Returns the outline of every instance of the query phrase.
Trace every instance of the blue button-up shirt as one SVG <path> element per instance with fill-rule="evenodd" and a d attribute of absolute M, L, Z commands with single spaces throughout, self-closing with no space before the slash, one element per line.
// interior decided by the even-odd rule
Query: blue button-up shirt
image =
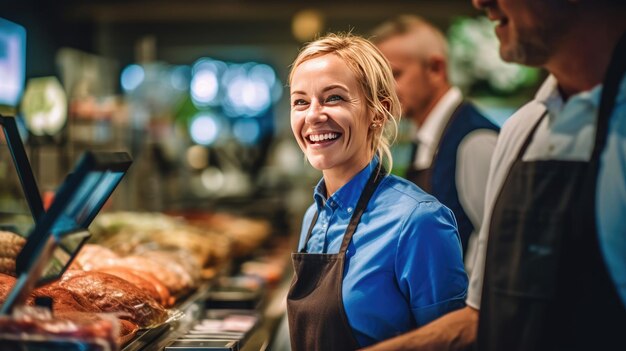
<path fill-rule="evenodd" d="M 463 307 L 468 281 L 463 264 L 461 246 L 453 213 L 433 197 L 405 179 L 390 175 L 383 179 L 370 200 L 347 250 L 342 289 L 344 308 L 354 335 L 361 346 L 366 346 L 408 331 L 425 324 L 448 312 Z M 375 160 L 326 200 L 325 181 L 320 181 L 314 192 L 315 203 L 305 213 L 299 245 L 299 250 L 303 247 L 309 226 L 316 211 L 320 213 L 307 246 L 307 253 L 338 253 L 345 232 L 360 196 L 372 171 L 378 166 Z"/>

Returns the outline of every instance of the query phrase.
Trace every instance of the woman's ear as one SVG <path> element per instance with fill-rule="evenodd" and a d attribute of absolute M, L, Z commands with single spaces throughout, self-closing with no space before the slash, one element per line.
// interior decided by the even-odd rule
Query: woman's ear
<path fill-rule="evenodd" d="M 381 102 L 384 108 L 387 112 L 389 112 L 391 108 L 391 102 L 390 100 L 386 98 L 387 99 L 383 99 Z"/>
<path fill-rule="evenodd" d="M 389 99 L 385 99 L 381 100 L 381 102 L 383 109 L 384 110 L 380 111 L 376 109 L 373 112 L 374 114 L 371 121 L 370 128 L 371 129 L 377 129 L 383 126 L 388 117 L 387 116 L 391 107 L 391 103 L 390 103 Z"/>
<path fill-rule="evenodd" d="M 378 114 L 374 117 L 374 121 L 377 121 L 377 123 L 383 124 L 386 120 L 391 107 L 391 103 L 389 99 L 386 98 L 381 100 L 382 108 L 383 106 L 383 111 L 376 111 L 377 113 Z"/>

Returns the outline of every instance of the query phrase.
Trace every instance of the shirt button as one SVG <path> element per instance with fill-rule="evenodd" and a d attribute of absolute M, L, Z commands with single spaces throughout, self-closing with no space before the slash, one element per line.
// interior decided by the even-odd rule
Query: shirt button
<path fill-rule="evenodd" d="M 348 213 L 351 213 L 353 210 L 352 206 L 351 208 L 350 206 L 347 210 Z"/>
<path fill-rule="evenodd" d="M 325 222 L 322 226 L 322 228 L 326 229 L 327 228 L 327 224 Z"/>

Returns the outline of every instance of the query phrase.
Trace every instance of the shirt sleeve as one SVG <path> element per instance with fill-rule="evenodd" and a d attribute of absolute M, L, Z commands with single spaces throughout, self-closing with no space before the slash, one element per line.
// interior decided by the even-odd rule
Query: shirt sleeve
<path fill-rule="evenodd" d="M 449 209 L 437 202 L 422 202 L 417 205 L 405 222 L 398 242 L 395 272 L 400 289 L 408 299 L 417 325 L 421 326 L 453 310 L 463 307 L 467 289 L 468 280 L 463 265 L 461 244 L 456 227 L 454 216 Z"/>
<path fill-rule="evenodd" d="M 474 231 L 470 237 L 467 250 L 465 256 L 465 263 L 466 271 L 471 274 L 477 251 L 477 236 L 480 231 L 484 210 L 484 204 L 486 187 L 490 164 L 497 140 L 498 133 L 492 130 L 484 129 L 480 129 L 472 132 L 465 136 L 458 148 L 456 164 L 457 163 L 455 179 L 460 203 L 474 226 Z"/>
<path fill-rule="evenodd" d="M 497 132 L 485 129 L 481 129 L 468 134 L 461 142 L 457 155 L 457 170 L 455 176 L 460 202 L 465 212 L 478 232 L 481 225 L 483 215 L 485 192 L 490 163 L 497 140 Z"/>
<path fill-rule="evenodd" d="M 482 291 L 489 233 L 491 217 L 497 198 L 510 169 L 523 143 L 534 125 L 545 109 L 541 103 L 530 102 L 523 107 L 507 120 L 501 129 L 491 161 L 485 194 L 484 213 L 476 247 L 475 258 L 473 263 L 466 304 L 475 309 L 479 309 Z"/>

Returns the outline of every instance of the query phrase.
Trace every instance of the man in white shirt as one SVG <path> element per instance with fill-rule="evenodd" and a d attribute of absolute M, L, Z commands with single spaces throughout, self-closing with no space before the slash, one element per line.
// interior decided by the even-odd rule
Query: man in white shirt
<path fill-rule="evenodd" d="M 489 164 L 497 138 L 498 127 L 482 115 L 471 103 L 464 101 L 460 90 L 449 83 L 447 72 L 447 43 L 442 33 L 432 25 L 419 17 L 405 15 L 382 24 L 374 30 L 372 40 L 390 62 L 396 81 L 396 87 L 403 109 L 403 115 L 412 121 L 417 130 L 413 142 L 414 151 L 405 177 L 432 194 L 453 211 L 456 217 L 468 271 L 473 261 L 472 234 L 478 232 L 483 214 L 485 188 Z"/>
<path fill-rule="evenodd" d="M 547 69 L 551 74 L 532 101 L 523 107 L 506 122 L 501 132 L 491 165 L 485 202 L 485 215 L 479 238 L 479 247 L 465 308 L 448 314 L 419 329 L 375 346 L 374 350 L 462 350 L 475 343 L 480 350 L 625 350 L 626 346 L 622 334 L 626 328 L 626 235 L 624 229 L 624 216 L 626 212 L 626 80 L 622 77 L 626 66 L 626 3 L 618 0 L 473 0 L 475 6 L 486 11 L 489 18 L 497 23 L 495 31 L 500 41 L 500 54 L 506 60 Z"/>

